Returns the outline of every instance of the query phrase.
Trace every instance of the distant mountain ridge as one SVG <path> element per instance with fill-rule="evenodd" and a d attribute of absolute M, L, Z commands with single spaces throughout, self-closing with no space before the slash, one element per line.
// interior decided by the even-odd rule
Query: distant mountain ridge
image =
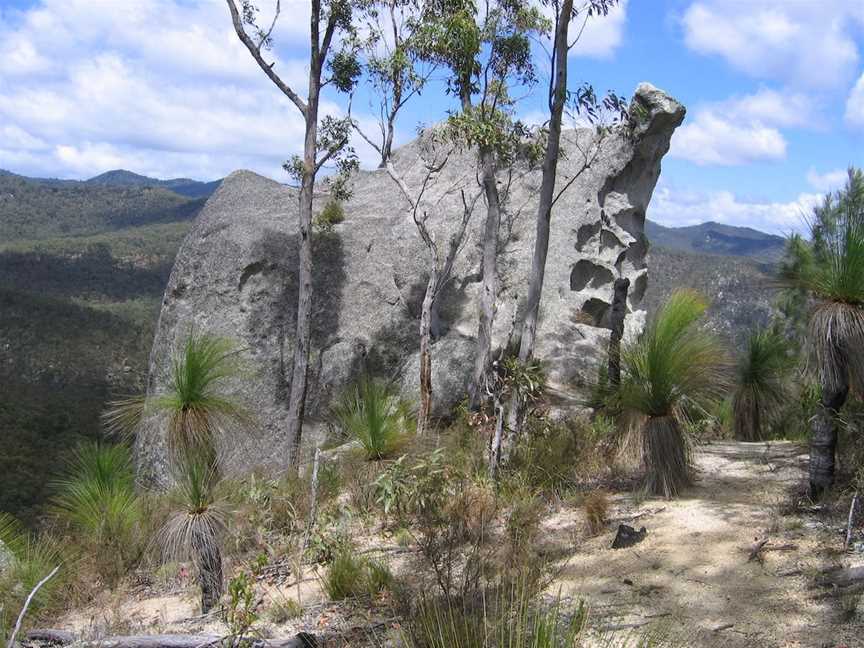
<path fill-rule="evenodd" d="M 782 257 L 785 246 L 785 238 L 746 227 L 731 226 L 711 221 L 692 226 L 678 227 L 666 227 L 647 219 L 645 231 L 651 245 L 684 252 L 745 257 L 764 262 L 776 262 Z"/>
<path fill-rule="evenodd" d="M 126 170 L 119 169 L 106 172 L 83 182 L 87 184 L 94 184 L 112 186 L 131 186 L 162 187 L 191 198 L 207 198 L 218 188 L 222 181 L 221 179 L 209 182 L 198 181 L 186 178 L 177 178 L 164 180 L 151 178 Z"/>
<path fill-rule="evenodd" d="M 85 180 L 68 180 L 53 178 L 42 178 L 25 176 L 0 168 L 0 177 L 20 179 L 31 182 L 56 186 L 73 186 L 92 185 L 122 187 L 157 187 L 167 189 L 182 196 L 190 198 L 208 198 L 221 185 L 222 179 L 207 182 L 185 178 L 159 179 L 146 176 L 122 169 L 111 170 Z"/>

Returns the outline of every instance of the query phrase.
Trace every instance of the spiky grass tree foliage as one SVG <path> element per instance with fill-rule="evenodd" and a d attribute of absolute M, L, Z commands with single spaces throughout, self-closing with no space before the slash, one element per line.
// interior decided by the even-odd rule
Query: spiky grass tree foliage
<path fill-rule="evenodd" d="M 130 450 L 124 445 L 101 445 L 97 443 L 84 443 L 75 450 L 67 474 L 54 485 L 56 494 L 52 503 L 56 512 L 78 530 L 84 540 L 95 547 L 102 576 L 112 584 L 137 556 L 136 527 L 141 519 L 142 511 L 135 490 L 133 465 Z"/>
<path fill-rule="evenodd" d="M 635 430 L 641 434 L 643 455 L 646 472 L 646 489 L 652 493 L 673 497 L 691 483 L 692 469 L 689 444 L 685 429 L 689 411 L 710 406 L 721 397 L 727 382 L 727 363 L 725 354 L 717 339 L 700 328 L 699 324 L 707 305 L 701 296 L 691 290 L 680 290 L 673 294 L 651 322 L 639 340 L 626 346 L 622 354 L 625 372 L 620 391 L 620 405 L 629 416 Z"/>
<path fill-rule="evenodd" d="M 348 438 L 357 440 L 361 445 L 365 454 L 368 459 L 381 459 L 392 455 L 406 439 L 409 431 L 416 425 L 411 405 L 399 396 L 391 384 L 364 377 L 346 391 L 335 407 L 334 413 L 343 434 Z"/>
<path fill-rule="evenodd" d="M 167 416 L 167 444 L 174 459 L 182 464 L 193 455 L 197 455 L 218 473 L 216 450 L 217 438 L 227 442 L 238 428 L 250 423 L 248 415 L 235 399 L 225 395 L 222 390 L 226 381 L 239 375 L 240 371 L 236 346 L 231 340 L 193 332 L 173 358 L 168 390 L 152 399 L 148 406 Z"/>
<path fill-rule="evenodd" d="M 176 486 L 171 495 L 172 511 L 159 536 L 166 561 L 192 561 L 195 565 L 201 592 L 202 611 L 206 613 L 217 604 L 224 591 L 224 580 L 221 545 L 227 525 L 227 510 L 218 495 L 218 477 L 213 466 L 208 464 L 199 457 L 189 457 L 176 471 Z"/>
<path fill-rule="evenodd" d="M 134 432 L 142 418 L 153 416 L 165 425 L 165 435 L 172 475 L 175 485 L 175 510 L 162 534 L 166 556 L 186 556 L 196 564 L 202 591 L 202 607 L 205 612 L 218 602 L 224 589 L 220 541 L 225 524 L 224 513 L 216 495 L 221 473 L 219 447 L 250 427 L 250 417 L 238 402 L 223 392 L 226 381 L 240 375 L 236 346 L 229 340 L 193 331 L 173 356 L 167 390 L 144 400 L 134 399 L 120 402 L 105 416 L 109 429 L 125 432 Z"/>
<path fill-rule="evenodd" d="M 787 277 L 794 286 L 810 295 L 815 304 L 810 314 L 807 338 L 817 368 L 822 392 L 819 411 L 811 423 L 810 483 L 812 496 L 818 496 L 833 484 L 837 438 L 837 413 L 845 402 L 851 389 L 860 393 L 864 388 L 864 172 L 850 168 L 847 185 L 835 194 L 828 195 L 822 205 L 816 208 L 809 224 L 811 237 L 809 245 L 802 245 L 800 240 L 793 240 L 787 248 L 792 260 L 787 266 Z"/>
<path fill-rule="evenodd" d="M 735 438 L 745 441 L 758 441 L 763 439 L 764 426 L 774 415 L 788 393 L 787 376 L 795 361 L 784 336 L 772 329 L 755 329 L 749 336 L 745 350 L 740 358 L 736 369 L 735 386 L 733 397 L 733 413 Z"/>
<path fill-rule="evenodd" d="M 28 595 L 40 581 L 50 574 L 55 567 L 64 563 L 60 549 L 54 541 L 47 537 L 37 537 L 28 532 L 11 516 L 0 512 L 0 635 L 5 646 L 5 640 L 11 631 Z M 52 579 L 37 592 L 28 609 L 28 617 L 36 616 L 53 602 L 63 583 L 63 576 Z"/>
<path fill-rule="evenodd" d="M 236 400 L 224 392 L 225 382 L 242 374 L 236 346 L 231 340 L 193 331 L 172 356 L 167 388 L 161 393 L 145 398 L 133 398 L 115 401 L 105 414 L 103 420 L 109 431 L 125 435 L 135 434 L 144 417 L 156 416 L 165 427 L 165 437 L 171 462 L 181 466 L 192 454 L 197 455 L 218 468 L 217 447 L 219 442 L 230 442 L 233 436 L 250 425 L 250 416 Z"/>

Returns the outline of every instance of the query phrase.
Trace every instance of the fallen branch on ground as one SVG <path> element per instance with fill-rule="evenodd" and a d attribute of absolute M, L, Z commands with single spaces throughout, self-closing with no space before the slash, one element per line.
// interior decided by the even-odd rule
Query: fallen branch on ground
<path fill-rule="evenodd" d="M 179 635 L 175 634 L 157 635 L 118 636 L 86 641 L 76 641 L 70 633 L 54 630 L 37 630 L 27 634 L 27 639 L 38 640 L 50 640 L 56 644 L 65 646 L 74 644 L 78 648 L 213 648 L 221 646 L 225 637 L 214 635 Z M 243 639 L 243 645 L 252 648 L 316 648 L 318 644 L 314 636 L 306 633 L 300 633 L 294 637 L 286 639 Z"/>
<path fill-rule="evenodd" d="M 49 580 L 53 578 L 60 569 L 60 565 L 57 565 L 50 573 L 41 580 L 36 585 L 26 598 L 24 605 L 17 619 L 13 630 L 7 644 L 7 648 L 14 648 L 16 637 L 20 629 L 24 618 L 32 601 L 38 592 Z"/>

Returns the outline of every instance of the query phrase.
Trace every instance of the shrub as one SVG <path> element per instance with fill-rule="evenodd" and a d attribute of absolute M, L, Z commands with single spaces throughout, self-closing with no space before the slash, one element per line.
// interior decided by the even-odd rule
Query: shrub
<path fill-rule="evenodd" d="M 594 491 L 586 495 L 583 500 L 583 508 L 585 512 L 589 534 L 596 535 L 603 531 L 608 521 L 608 512 L 610 504 L 607 493 L 601 491 Z"/>
<path fill-rule="evenodd" d="M 413 416 L 409 404 L 397 394 L 390 384 L 363 377 L 344 394 L 334 409 L 334 413 L 344 436 L 360 443 L 367 458 L 376 460 L 391 456 L 404 443 L 410 430 L 414 428 Z"/>
<path fill-rule="evenodd" d="M 352 547 L 345 547 L 337 553 L 329 566 L 323 582 L 325 591 L 330 599 L 335 601 L 365 595 L 373 596 L 390 587 L 392 580 L 392 574 L 385 563 L 358 556 Z"/>
<path fill-rule="evenodd" d="M 80 535 L 79 540 L 90 547 L 88 553 L 96 559 L 97 571 L 109 585 L 115 585 L 141 553 L 139 526 L 142 516 L 142 510 L 134 489 L 134 475 L 131 454 L 125 445 L 106 446 L 95 443 L 88 443 L 78 447 L 74 453 L 67 475 L 55 483 L 56 494 L 52 505 L 60 517 L 68 521 Z"/>
<path fill-rule="evenodd" d="M 61 571 L 41 587 L 34 597 L 28 610 L 28 618 L 38 617 L 40 613 L 57 603 L 68 573 L 68 567 L 58 544 L 49 537 L 37 537 L 25 531 L 19 523 L 8 515 L 0 513 L 0 636 L 5 640 L 13 629 L 18 614 L 22 610 L 27 597 L 37 584 L 60 565 Z"/>
<path fill-rule="evenodd" d="M 313 225 L 318 231 L 326 233 L 332 232 L 335 225 L 341 223 L 345 220 L 344 210 L 342 204 L 338 200 L 330 199 L 325 205 L 321 212 L 316 215 L 313 220 Z"/>
<path fill-rule="evenodd" d="M 257 604 L 255 599 L 254 578 L 246 572 L 241 572 L 230 580 L 227 590 L 228 599 L 225 608 L 225 620 L 230 634 L 237 640 L 241 638 L 251 630 L 258 621 Z"/>
<path fill-rule="evenodd" d="M 279 625 L 286 623 L 290 620 L 302 616 L 303 612 L 302 606 L 295 600 L 291 598 L 284 597 L 279 600 L 274 602 L 267 610 L 267 616 L 270 622 Z"/>
<path fill-rule="evenodd" d="M 588 474 L 596 474 L 605 461 L 602 451 L 611 429 L 608 419 L 600 417 L 593 423 L 580 419 L 554 421 L 545 417 L 529 417 L 525 426 L 525 432 L 516 446 L 505 470 L 506 477 L 501 483 L 515 482 L 545 493 L 560 497 L 576 485 L 581 476 Z"/>

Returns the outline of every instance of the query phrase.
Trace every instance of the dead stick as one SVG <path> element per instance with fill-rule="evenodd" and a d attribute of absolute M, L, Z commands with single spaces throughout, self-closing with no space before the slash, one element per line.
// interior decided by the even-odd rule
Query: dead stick
<path fill-rule="evenodd" d="M 752 548 L 749 555 L 747 562 L 752 562 L 753 560 L 758 558 L 760 553 L 765 546 L 769 541 L 767 538 L 757 542 Z"/>
<path fill-rule="evenodd" d="M 33 599 L 37 593 L 49 580 L 55 576 L 61 565 L 57 565 L 49 574 L 40 581 L 37 584 L 26 598 L 24 605 L 16 621 L 16 623 L 7 644 L 7 648 L 13 648 L 15 645 L 15 640 L 27 611 Z"/>
<path fill-rule="evenodd" d="M 734 623 L 729 623 L 717 627 L 713 629 L 713 633 L 717 633 L 727 629 L 734 627 Z"/>
<path fill-rule="evenodd" d="M 847 528 L 844 546 L 844 552 L 848 550 L 851 541 L 854 513 L 857 505 L 858 497 L 858 493 L 856 490 L 851 502 L 848 517 Z"/>

